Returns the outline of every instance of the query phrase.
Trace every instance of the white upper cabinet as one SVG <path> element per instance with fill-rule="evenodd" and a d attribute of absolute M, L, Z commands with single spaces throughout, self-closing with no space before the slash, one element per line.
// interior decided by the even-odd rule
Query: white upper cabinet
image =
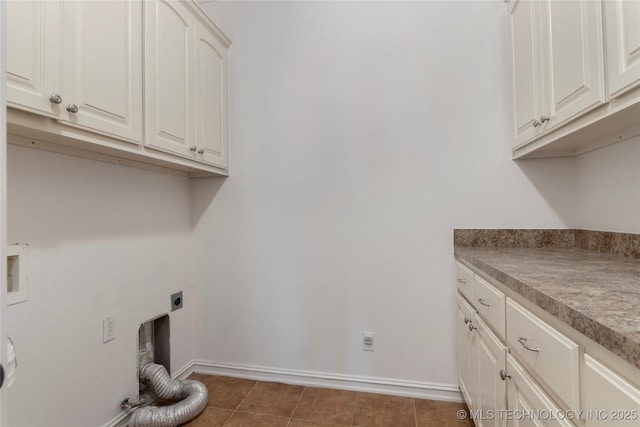
<path fill-rule="evenodd" d="M 227 48 L 216 34 L 210 29 L 200 25 L 197 31 L 196 54 L 196 89 L 197 97 L 196 120 L 196 133 L 197 159 L 207 163 L 223 167 L 228 166 L 227 143 L 228 138 L 227 119 Z"/>
<path fill-rule="evenodd" d="M 6 96 L 8 106 L 58 118 L 63 110 L 62 105 L 60 73 L 61 55 L 60 37 L 61 25 L 61 3 L 56 1 L 7 1 L 6 6 L 6 36 L 8 41 L 6 45 L 6 75 L 7 91 Z"/>
<path fill-rule="evenodd" d="M 610 97 L 614 98 L 640 85 L 640 1 L 616 0 L 606 0 L 604 4 L 605 24 L 606 30 L 605 37 L 607 57 L 608 84 Z"/>
<path fill-rule="evenodd" d="M 579 114 L 605 102 L 604 77 L 604 57 L 602 41 L 602 14 L 600 1 L 591 0 L 571 1 L 555 1 L 547 0 L 539 3 L 542 8 L 541 21 L 543 32 L 544 73 L 545 85 L 544 95 L 548 97 L 539 121 L 542 126 L 550 129 L 575 117 Z M 548 124 L 544 125 L 545 116 L 548 117 Z"/>
<path fill-rule="evenodd" d="M 79 1 L 75 2 L 65 1 L 63 5 L 63 46 L 62 83 L 64 98 L 63 104 L 68 114 L 63 114 L 63 122 L 138 143 L 142 142 L 142 3 L 137 1 Z"/>
<path fill-rule="evenodd" d="M 227 50 L 230 43 L 217 29 L 207 23 L 196 11 L 183 2 L 162 0 L 146 3 L 146 59 L 147 69 L 145 90 L 146 120 L 145 144 L 150 147 L 175 154 L 226 169 L 228 165 L 227 108 Z"/>
<path fill-rule="evenodd" d="M 514 135 L 513 146 L 517 147 L 553 128 L 574 118 L 578 115 L 605 102 L 602 33 L 601 5 L 599 1 L 587 0 L 566 2 L 562 1 L 534 1 L 518 0 L 512 2 L 510 11 L 512 51 Z"/>
<path fill-rule="evenodd" d="M 640 135 L 640 11 L 640 0 L 575 0 L 571 1 L 551 0 L 511 0 L 509 4 L 512 59 L 513 158 L 536 157 L 571 156 Z"/>
<path fill-rule="evenodd" d="M 8 40 L 7 47 L 7 97 L 9 106 L 58 119 L 62 123 L 136 143 L 142 141 L 142 15 L 140 2 L 108 1 L 77 2 L 65 1 L 12 1 L 7 3 Z"/>
<path fill-rule="evenodd" d="M 196 149 L 194 137 L 194 115 L 195 99 L 194 83 L 195 73 L 194 46 L 195 20 L 192 14 L 179 2 L 162 0 L 151 2 L 145 2 L 146 44 L 146 69 L 145 92 L 146 120 L 145 145 L 170 152 L 193 159 Z"/>
<path fill-rule="evenodd" d="M 32 0 L 7 2 L 7 103 L 11 110 L 6 114 L 11 143 L 188 176 L 224 175 L 228 173 L 228 99 L 227 52 L 231 43 L 192 0 L 95 0 L 89 1 Z"/>
<path fill-rule="evenodd" d="M 510 19 L 511 23 L 512 63 L 513 88 L 512 92 L 513 116 L 514 146 L 531 139 L 537 134 L 541 132 L 541 128 L 533 125 L 536 119 L 542 115 L 543 97 L 541 54 L 538 50 L 539 44 L 537 33 L 539 29 L 536 25 L 538 8 L 536 3 L 531 1 L 516 0 L 511 4 Z"/>

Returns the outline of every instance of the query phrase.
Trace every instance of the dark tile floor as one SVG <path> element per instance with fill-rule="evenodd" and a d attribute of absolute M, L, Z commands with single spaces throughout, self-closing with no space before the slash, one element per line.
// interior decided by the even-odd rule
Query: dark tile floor
<path fill-rule="evenodd" d="M 473 427 L 473 422 L 468 420 L 468 410 L 464 404 L 332 389 L 309 387 L 217 376 L 194 374 L 190 378 L 203 382 L 209 390 L 209 400 L 207 408 L 194 420 L 186 425 L 190 427 L 214 427 L 218 426 L 239 427 L 259 426 L 264 427 L 359 426 L 386 427 Z M 467 418 L 460 420 L 456 414 L 461 410 L 465 410 Z"/>

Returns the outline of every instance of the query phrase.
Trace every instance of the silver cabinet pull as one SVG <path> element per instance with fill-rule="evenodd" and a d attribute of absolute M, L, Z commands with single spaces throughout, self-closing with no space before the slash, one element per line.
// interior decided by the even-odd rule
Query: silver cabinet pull
<path fill-rule="evenodd" d="M 539 352 L 540 350 L 541 349 L 529 347 L 526 343 L 527 342 L 527 338 L 523 337 L 519 337 L 518 340 L 519 343 L 527 350 L 534 352 Z"/>
<path fill-rule="evenodd" d="M 536 127 L 541 126 L 541 123 L 537 121 L 539 120 L 535 119 L 534 119 L 532 123 L 534 125 L 532 126 L 538 128 Z"/>
<path fill-rule="evenodd" d="M 198 150 L 197 153 L 200 154 L 204 154 L 205 150 L 202 148 Z"/>
<path fill-rule="evenodd" d="M 464 323 L 467 324 L 471 322 L 471 321 L 466 315 L 464 318 Z"/>
<path fill-rule="evenodd" d="M 511 378 L 511 375 L 507 373 L 504 369 L 502 369 L 499 371 L 499 375 L 501 379 L 501 380 L 506 381 L 507 378 Z"/>
<path fill-rule="evenodd" d="M 470 332 L 471 330 L 471 332 L 476 329 L 477 329 L 475 326 L 474 327 L 472 322 L 469 322 L 468 327 Z"/>
<path fill-rule="evenodd" d="M 487 307 L 491 307 L 493 305 L 489 303 L 488 304 L 487 300 L 486 300 L 482 298 L 478 298 L 478 302 L 482 305 Z"/>
<path fill-rule="evenodd" d="M 49 98 L 49 101 L 54 104 L 61 104 L 62 102 L 62 98 L 59 94 L 55 93 L 52 93 Z"/>
<path fill-rule="evenodd" d="M 457 279 L 458 283 L 465 284 L 467 283 L 467 281 L 463 279 L 459 279 L 459 278 Z"/>
<path fill-rule="evenodd" d="M 78 112 L 79 110 L 76 104 L 70 103 L 66 108 L 67 111 L 74 114 Z"/>
<path fill-rule="evenodd" d="M 551 120 L 550 119 L 548 116 L 544 115 L 543 114 L 540 118 L 540 125 L 541 125 L 547 121 Z"/>
<path fill-rule="evenodd" d="M 197 149 L 196 146 L 192 146 L 188 149 L 191 149 L 189 150 L 195 153 Z"/>

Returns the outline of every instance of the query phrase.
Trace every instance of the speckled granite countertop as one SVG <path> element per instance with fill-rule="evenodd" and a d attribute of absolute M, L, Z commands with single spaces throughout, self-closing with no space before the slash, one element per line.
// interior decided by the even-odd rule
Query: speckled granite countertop
<path fill-rule="evenodd" d="M 455 247 L 455 256 L 495 279 L 559 319 L 640 369 L 640 260 L 575 248 L 493 248 Z"/>

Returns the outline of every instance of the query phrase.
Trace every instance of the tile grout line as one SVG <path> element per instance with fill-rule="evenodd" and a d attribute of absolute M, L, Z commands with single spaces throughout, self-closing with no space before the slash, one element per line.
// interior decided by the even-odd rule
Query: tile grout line
<path fill-rule="evenodd" d="M 301 401 L 304 394 L 308 388 L 308 387 L 305 386 L 302 392 L 299 397 L 295 407 L 289 418 L 289 420 L 286 426 L 289 426 L 293 420 L 293 416 L 295 413 Z"/>
<path fill-rule="evenodd" d="M 416 407 L 415 398 L 412 398 L 412 404 L 413 408 L 414 416 L 415 427 L 418 427 L 417 416 L 417 412 Z"/>
<path fill-rule="evenodd" d="M 353 410 L 352 417 L 350 425 L 352 426 L 354 425 L 357 408 L 357 403 L 360 392 L 356 392 L 356 394 L 353 405 Z"/>
<path fill-rule="evenodd" d="M 233 411 L 233 412 L 225 422 L 223 425 L 223 427 L 228 424 L 228 423 L 238 411 L 238 409 L 251 393 L 257 386 L 259 382 L 257 380 L 253 387 L 249 391 L 240 402 Z"/>

